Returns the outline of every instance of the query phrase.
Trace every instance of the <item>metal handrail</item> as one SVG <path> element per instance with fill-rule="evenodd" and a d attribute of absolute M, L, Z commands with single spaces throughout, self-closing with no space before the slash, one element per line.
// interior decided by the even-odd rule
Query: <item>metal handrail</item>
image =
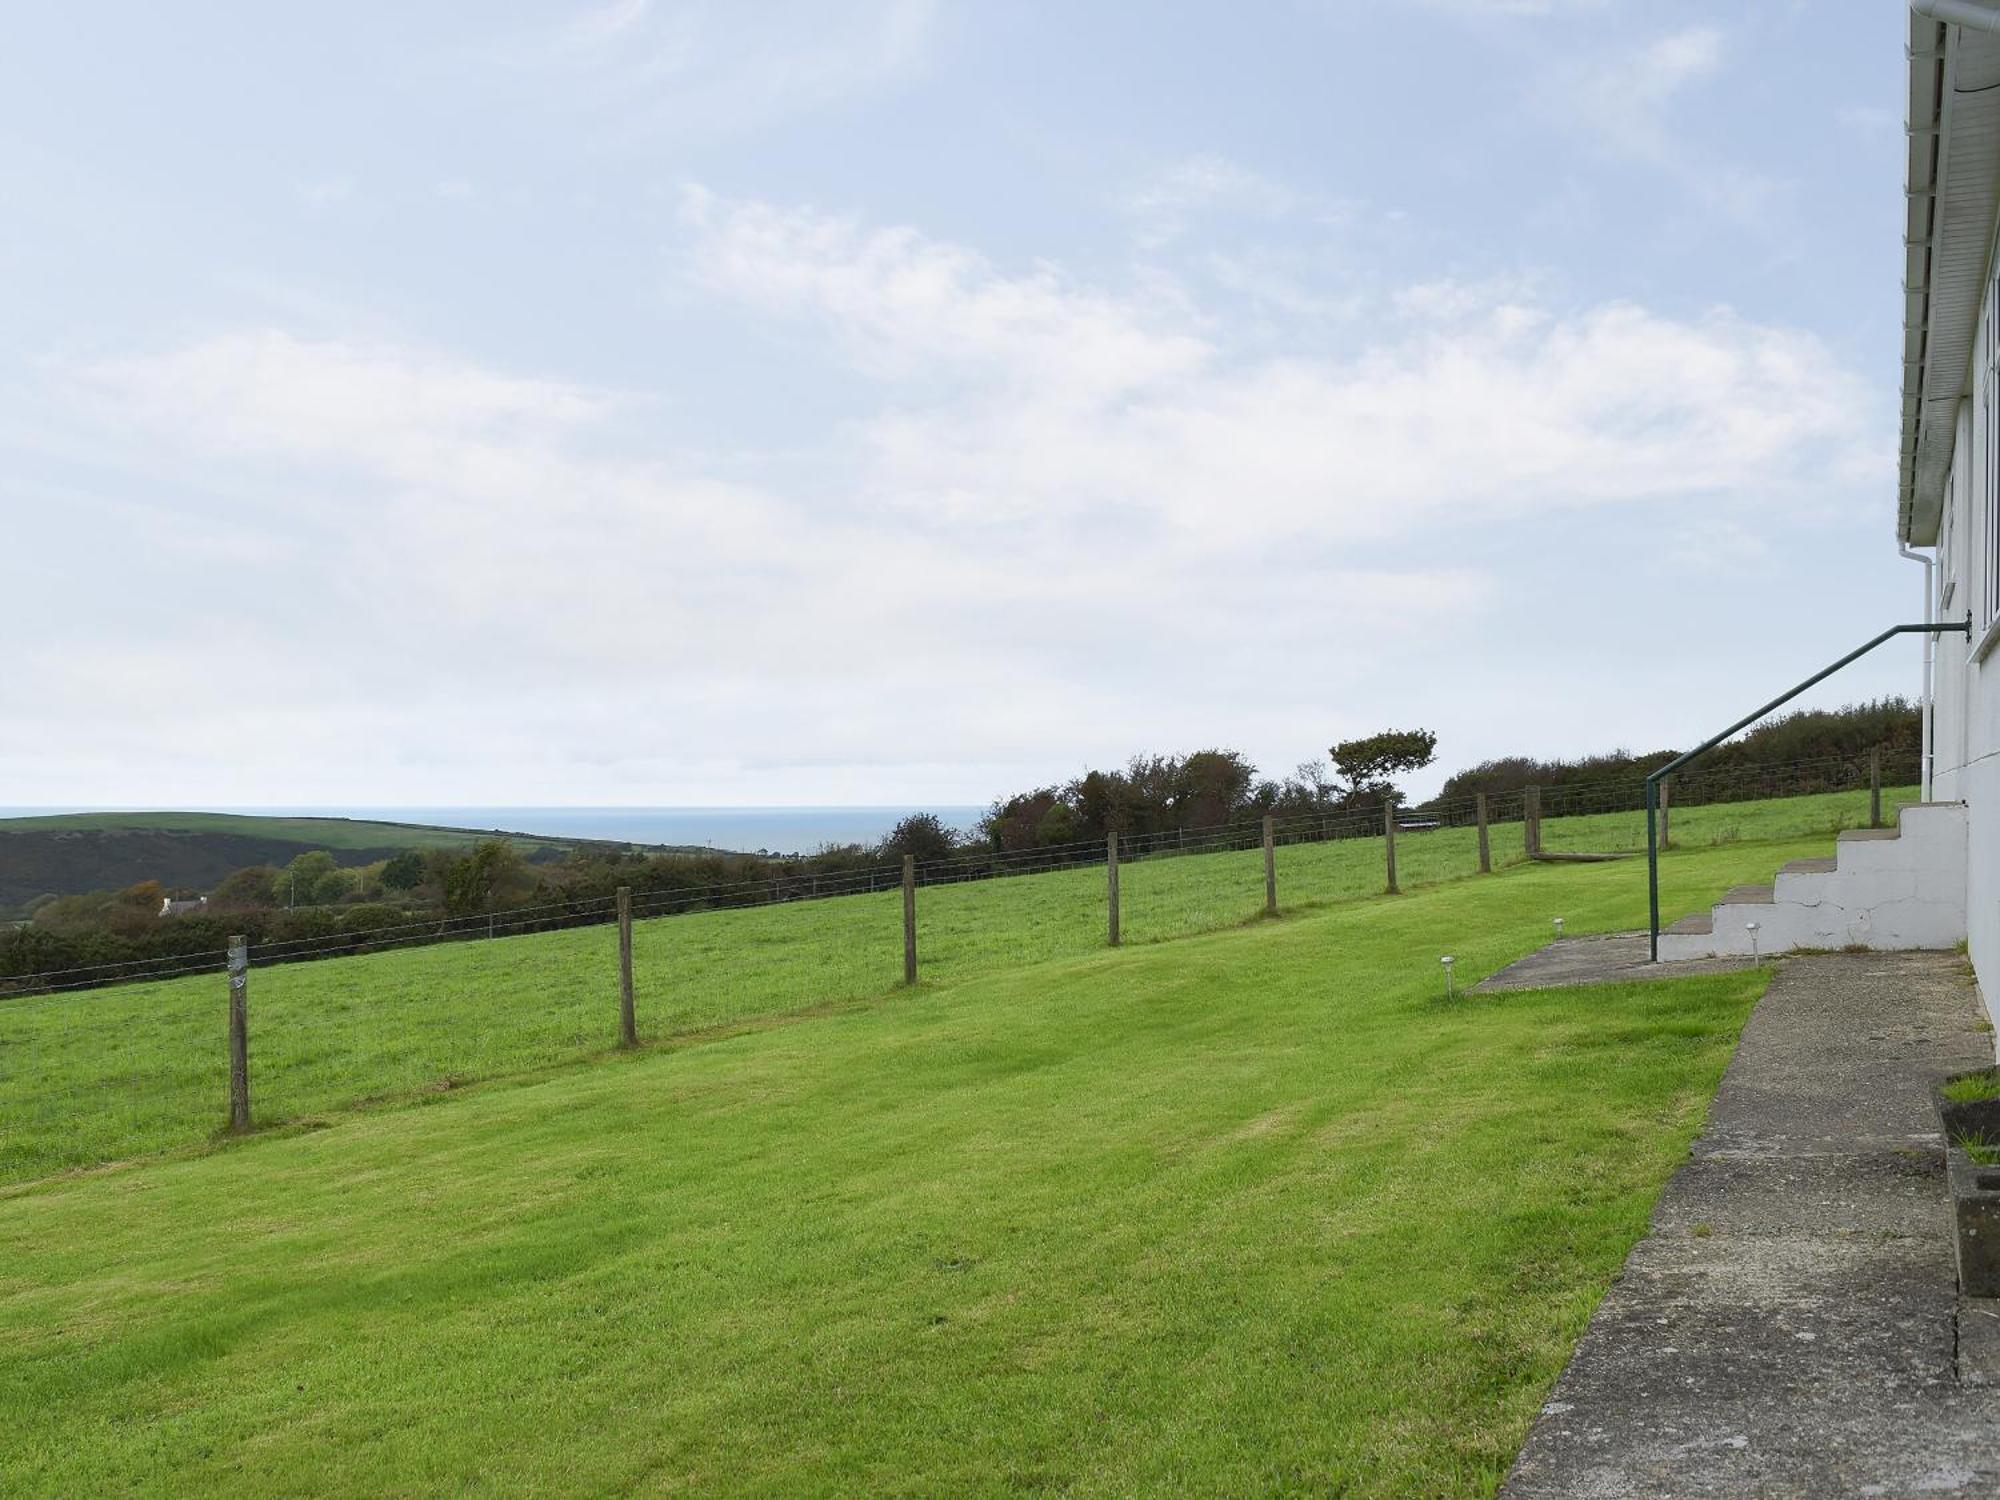
<path fill-rule="evenodd" d="M 1647 775 L 1644 782 L 1647 835 L 1649 902 L 1649 961 L 1658 962 L 1658 941 L 1660 933 L 1657 826 L 1659 783 L 1666 777 L 1710 751 L 1740 731 L 1895 636 L 1911 633 L 1961 633 L 1971 637 L 1971 619 L 1969 613 L 1964 620 L 1952 622 L 1929 622 L 1893 626 L 1702 743 Z"/>

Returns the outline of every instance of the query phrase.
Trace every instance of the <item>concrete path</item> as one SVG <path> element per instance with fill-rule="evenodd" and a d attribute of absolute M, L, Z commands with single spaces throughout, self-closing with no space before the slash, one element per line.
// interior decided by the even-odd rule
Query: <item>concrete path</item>
<path fill-rule="evenodd" d="M 1691 1157 L 1662 1193 L 1649 1236 L 1635 1248 L 1535 1424 L 1502 1493 L 1513 1500 L 1572 1497 L 2000 1495 L 2000 1384 L 1992 1384 L 1992 1310 L 1957 1298 L 1940 1138 L 1926 1088 L 1935 1076 L 1993 1062 L 1993 1039 L 1961 959 L 1945 954 L 1847 954 L 1788 959 L 1750 1019 Z"/>
<path fill-rule="evenodd" d="M 1501 969 L 1472 987 L 1475 993 L 1531 988 L 1677 978 L 1692 974 L 1725 972 L 1754 966 L 1757 960 L 1749 957 L 1704 958 L 1658 963 L 1650 962 L 1648 934 L 1642 931 L 1560 939 Z"/>

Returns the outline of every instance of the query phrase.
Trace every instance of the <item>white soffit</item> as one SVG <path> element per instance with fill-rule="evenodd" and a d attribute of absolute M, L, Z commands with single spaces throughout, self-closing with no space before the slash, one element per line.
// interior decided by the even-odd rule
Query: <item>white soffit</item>
<path fill-rule="evenodd" d="M 1950 26 L 1912 15 L 1910 35 L 1905 300 L 1898 532 L 1908 542 L 1925 546 L 1936 541 L 1960 402 L 1967 393 L 1981 293 L 1988 276 L 1996 211 L 2000 211 L 2000 35 Z"/>

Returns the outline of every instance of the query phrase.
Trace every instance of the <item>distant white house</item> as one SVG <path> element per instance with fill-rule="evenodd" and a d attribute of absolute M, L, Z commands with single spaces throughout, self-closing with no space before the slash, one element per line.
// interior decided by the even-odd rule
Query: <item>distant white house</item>
<path fill-rule="evenodd" d="M 208 901 L 204 895 L 190 899 L 165 898 L 159 916 L 166 917 L 201 913 L 206 908 Z"/>

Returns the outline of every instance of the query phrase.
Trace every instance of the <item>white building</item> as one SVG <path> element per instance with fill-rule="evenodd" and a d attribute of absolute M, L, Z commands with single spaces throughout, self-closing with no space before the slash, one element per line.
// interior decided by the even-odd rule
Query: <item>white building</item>
<path fill-rule="evenodd" d="M 1990 1008 L 2000 999 L 2000 264 L 1996 264 L 1996 231 L 2000 229 L 2000 0 L 1913 0 L 1909 24 L 1904 326 L 1897 538 L 1904 555 L 1924 564 L 1923 619 L 1957 627 L 1935 636 L 1925 655 L 1925 801 L 1904 811 L 1895 830 L 1852 830 L 1840 837 L 1835 858 L 1796 860 L 1766 885 L 1738 887 L 1708 912 L 1687 916 L 1659 934 L 1661 959 L 1813 948 L 1948 948 L 1966 942 Z"/>
<path fill-rule="evenodd" d="M 1928 726 L 1932 800 L 1965 805 L 1964 932 L 1986 996 L 2000 998 L 2000 308 L 1993 251 L 2000 219 L 2000 5 L 1960 0 L 1917 0 L 1910 22 L 1905 301 L 1898 532 L 1903 549 L 1934 549 L 1935 567 L 1926 567 L 1930 619 L 1970 621 L 1970 632 L 1937 637 Z"/>

